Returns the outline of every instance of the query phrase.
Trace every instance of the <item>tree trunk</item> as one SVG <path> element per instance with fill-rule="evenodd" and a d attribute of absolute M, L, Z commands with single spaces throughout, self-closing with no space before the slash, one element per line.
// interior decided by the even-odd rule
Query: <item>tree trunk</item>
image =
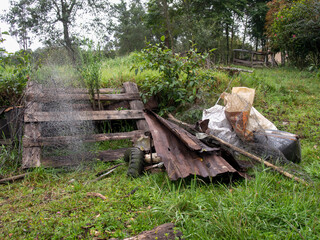
<path fill-rule="evenodd" d="M 69 34 L 69 29 L 68 22 L 67 20 L 63 20 L 63 26 L 64 38 L 65 46 L 68 52 L 71 59 L 72 59 L 73 63 L 75 63 L 75 55 L 74 50 L 72 46 L 72 42 Z"/>
<path fill-rule="evenodd" d="M 226 56 L 227 64 L 229 64 L 229 26 L 230 25 L 226 24 L 226 45 L 227 51 L 225 52 L 227 52 Z"/>
<path fill-rule="evenodd" d="M 233 22 L 231 26 L 231 35 L 230 50 L 230 54 L 231 52 L 230 57 L 230 61 L 232 64 L 233 60 L 233 53 L 232 55 L 233 49 L 234 34 L 234 15 L 233 17 Z"/>
<path fill-rule="evenodd" d="M 173 39 L 172 34 L 171 28 L 170 19 L 168 8 L 168 5 L 167 0 L 161 0 L 163 9 L 163 15 L 165 19 L 166 29 L 166 31 L 169 37 L 170 46 L 169 49 L 170 47 L 173 53 L 174 53 Z"/>
<path fill-rule="evenodd" d="M 246 35 L 247 28 L 248 16 L 246 16 L 245 21 L 244 30 L 242 44 L 242 49 L 244 49 L 244 47 Z"/>

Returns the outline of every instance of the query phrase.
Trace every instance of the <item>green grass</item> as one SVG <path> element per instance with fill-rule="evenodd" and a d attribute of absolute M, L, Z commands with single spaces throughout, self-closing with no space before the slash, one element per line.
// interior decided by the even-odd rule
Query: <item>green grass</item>
<path fill-rule="evenodd" d="M 150 70 L 147 70 L 142 73 L 135 75 L 135 68 L 131 67 L 135 65 L 135 55 L 133 52 L 131 55 L 123 57 L 118 57 L 114 59 L 111 59 L 103 61 L 101 70 L 102 72 L 102 79 L 101 81 L 102 87 L 121 87 L 123 83 L 128 81 L 137 82 L 142 81 L 147 76 L 153 76 L 159 74 Z"/>
<path fill-rule="evenodd" d="M 0 195 L 1 217 L 1 228 L 0 237 L 7 240 L 11 234 L 13 239 L 91 239 L 95 236 L 102 238 L 116 237 L 121 238 L 130 236 L 167 222 L 175 222 L 177 226 L 184 234 L 187 239 L 299 239 L 300 235 L 307 239 L 316 239 L 319 231 L 319 183 L 311 187 L 306 187 L 273 173 L 263 168 L 255 173 L 255 179 L 250 181 L 245 180 L 226 185 L 215 183 L 206 183 L 196 178 L 174 182 L 170 181 L 165 173 L 146 175 L 137 179 L 130 179 L 126 177 L 126 167 L 117 170 L 116 173 L 105 179 L 95 183 L 85 184 L 88 180 L 93 179 L 95 173 L 108 167 L 101 163 L 90 168 L 60 173 L 56 170 L 37 169 L 24 181 L 2 187 Z M 87 192 L 97 192 L 107 196 L 106 200 L 87 196 Z M 128 197 L 128 193 L 137 188 L 136 192 Z"/>
<path fill-rule="evenodd" d="M 36 168 L 25 180 L 6 185 L 0 185 L 0 239 L 93 239 L 123 238 L 132 236 L 166 222 L 174 222 L 187 239 L 319 239 L 320 227 L 319 221 L 320 215 L 320 126 L 320 78 L 314 73 L 287 68 L 256 69 L 253 74 L 242 74 L 234 79 L 230 87 L 237 86 L 244 86 L 256 88 L 256 95 L 254 106 L 281 130 L 292 132 L 301 136 L 302 154 L 303 159 L 300 165 L 312 178 L 313 184 L 306 186 L 295 182 L 262 166 L 258 166 L 252 170 L 253 179 L 236 181 L 231 183 L 211 182 L 194 177 L 174 182 L 169 181 L 166 173 L 146 175 L 136 179 L 126 177 L 127 166 L 121 166 L 107 178 L 87 185 L 88 181 L 94 179 L 96 173 L 122 161 L 107 164 L 99 162 L 91 165 L 69 170 Z M 213 105 L 222 91 L 226 88 L 230 80 L 226 73 L 217 72 L 212 74 L 213 78 L 203 79 L 201 101 L 193 106 L 187 106 L 178 116 L 195 120 L 201 115 L 201 109 Z M 129 71 L 130 57 L 104 62 L 104 83 L 112 82 L 113 86 L 120 86 L 122 81 L 133 80 L 139 83 L 140 76 Z M 107 143 L 99 145 L 99 149 L 123 147 L 131 143 L 122 141 L 117 143 Z M 106 200 L 87 196 L 87 192 L 97 192 L 107 196 Z M 137 189 L 135 193 L 127 196 L 133 189 Z"/>

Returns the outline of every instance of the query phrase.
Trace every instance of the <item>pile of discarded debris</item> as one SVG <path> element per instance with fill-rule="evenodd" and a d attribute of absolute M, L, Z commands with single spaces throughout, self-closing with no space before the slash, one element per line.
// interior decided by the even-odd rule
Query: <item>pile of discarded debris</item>
<path fill-rule="evenodd" d="M 127 175 L 137 177 L 145 171 L 153 171 L 166 170 L 171 181 L 196 175 L 205 178 L 240 178 L 247 177 L 246 171 L 253 166 L 254 162 L 262 164 L 290 178 L 307 185 L 306 180 L 296 176 L 297 171 L 293 174 L 283 168 L 283 164 L 293 166 L 294 170 L 299 168 L 295 163 L 301 162 L 301 150 L 298 136 L 287 132 L 279 131 L 274 124 L 260 114 L 253 106 L 255 90 L 243 87 L 234 87 L 231 93 L 224 93 L 220 96 L 224 101 L 225 106 L 217 105 L 203 111 L 202 119 L 192 126 L 175 119 L 171 114 L 167 120 L 159 116 L 150 110 L 140 111 L 139 119 L 143 119 L 144 127 L 139 137 L 134 137 L 134 148 L 129 148 L 124 155 L 124 159 L 129 165 Z M 101 173 L 94 181 L 102 179 L 123 164 L 119 164 Z M 0 184 L 22 178 L 27 174 L 24 174 L 6 179 L 1 179 Z M 99 139 L 113 139 L 112 137 L 106 138 L 104 134 L 99 134 Z M 249 161 L 245 161 L 242 156 L 246 157 Z M 125 137 L 133 135 L 128 133 Z M 141 110 L 143 105 L 141 101 Z"/>
<path fill-rule="evenodd" d="M 125 159 L 129 164 L 128 175 L 135 177 L 139 176 L 143 171 L 164 167 L 172 181 L 194 175 L 205 177 L 216 177 L 223 178 L 227 176 L 240 177 L 246 177 L 246 171 L 254 162 L 241 160 L 239 156 L 244 156 L 255 162 L 261 163 L 286 176 L 304 184 L 308 184 L 303 179 L 299 178 L 279 167 L 277 163 L 283 163 L 292 162 L 297 163 L 301 161 L 301 155 L 300 144 L 298 136 L 290 133 L 277 130 L 274 124 L 261 115 L 252 105 L 254 98 L 255 90 L 242 87 L 232 88 L 232 94 L 225 93 L 221 95 L 225 103 L 225 107 L 217 105 L 209 109 L 204 110 L 202 120 L 197 122 L 194 126 L 182 122 L 169 115 L 168 121 L 149 110 L 145 110 L 144 115 L 151 131 L 135 142 L 135 148 L 129 149 L 125 155 Z"/>

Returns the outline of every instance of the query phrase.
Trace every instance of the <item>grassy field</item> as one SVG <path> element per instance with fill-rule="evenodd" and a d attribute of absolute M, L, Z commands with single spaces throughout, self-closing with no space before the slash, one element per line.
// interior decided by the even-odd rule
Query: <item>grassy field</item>
<path fill-rule="evenodd" d="M 96 173 L 122 161 L 107 164 L 98 162 L 89 166 L 84 165 L 74 169 L 35 169 L 27 178 L 22 181 L 0 186 L 0 239 L 107 239 L 112 237 L 121 238 L 132 236 L 166 222 L 174 222 L 179 230 L 183 232 L 185 239 L 319 239 L 320 231 L 320 144 L 320 77 L 315 73 L 286 68 L 258 69 L 252 74 L 244 73 L 234 78 L 231 86 L 246 86 L 256 89 L 255 107 L 282 130 L 298 134 L 301 138 L 303 161 L 299 164 L 314 181 L 307 187 L 259 165 L 251 172 L 253 179 L 227 183 L 207 182 L 195 177 L 188 179 L 171 182 L 165 173 L 146 175 L 136 179 L 126 177 L 127 166 L 122 166 L 106 179 L 93 183 L 87 182 L 95 177 Z M 201 81 L 201 102 L 188 106 L 176 115 L 185 121 L 200 118 L 202 109 L 213 105 L 221 92 L 225 90 L 231 78 L 226 73 L 212 72 L 212 78 Z M 136 76 L 133 71 L 128 70 L 132 62 L 129 57 L 103 62 L 103 86 L 118 86 L 125 81 L 143 81 L 143 77 L 158 73 L 148 72 Z M 106 196 L 106 200 L 89 196 L 89 192 L 96 192 Z M 133 194 L 129 194 L 132 190 L 136 190 Z"/>

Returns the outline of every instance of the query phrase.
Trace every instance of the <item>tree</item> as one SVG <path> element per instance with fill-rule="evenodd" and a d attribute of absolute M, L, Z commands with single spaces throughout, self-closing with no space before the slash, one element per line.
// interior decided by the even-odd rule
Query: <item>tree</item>
<path fill-rule="evenodd" d="M 265 47 L 266 43 L 265 26 L 266 19 L 266 15 L 268 11 L 268 7 L 267 4 L 268 0 L 253 0 L 249 2 L 248 1 L 247 9 L 248 19 L 249 35 L 250 33 L 252 39 L 255 43 L 256 52 L 257 51 L 259 46 Z"/>
<path fill-rule="evenodd" d="M 79 28 L 79 24 L 76 24 L 76 20 L 85 14 L 90 13 L 94 16 L 93 19 L 86 18 L 92 25 L 101 23 L 101 22 L 97 13 L 103 11 L 107 6 L 107 0 L 86 0 L 88 1 L 80 0 L 37 0 L 33 1 L 29 0 L 11 0 L 11 7 L 5 18 L 10 25 L 12 29 L 17 29 L 19 36 L 23 36 L 23 30 L 30 30 L 39 36 L 43 37 L 44 42 L 48 44 L 61 44 L 67 49 L 71 58 L 75 61 L 75 50 L 73 45 L 76 39 L 77 28 Z M 22 12 L 25 16 L 20 16 Z"/>
<path fill-rule="evenodd" d="M 114 35 L 116 39 L 115 46 L 119 48 L 119 52 L 121 55 L 129 53 L 133 51 L 140 50 L 145 46 L 145 39 L 149 39 L 152 35 L 150 30 L 147 27 L 144 20 L 146 14 L 142 4 L 141 4 L 140 0 L 130 1 L 129 5 L 123 0 L 118 4 L 114 4 L 112 7 L 112 11 L 114 15 L 118 22 L 118 24 L 113 27 Z"/>
<path fill-rule="evenodd" d="M 320 2 L 317 0 L 299 0 L 292 2 L 287 2 L 277 11 L 273 11 L 274 10 L 273 5 L 274 1 L 270 3 L 270 11 L 272 11 L 273 18 L 270 17 L 271 13 L 268 16 L 269 24 L 267 25 L 269 37 L 271 38 L 271 47 L 276 50 L 286 51 L 289 59 L 294 65 L 301 67 L 305 66 L 311 63 L 317 66 L 320 66 L 320 20 L 319 16 L 320 8 Z"/>
<path fill-rule="evenodd" d="M 197 14 L 198 20 L 205 25 L 197 26 L 203 29 L 196 29 L 201 32 L 207 31 L 206 36 L 202 36 L 202 41 L 206 40 L 212 42 L 212 38 L 219 40 L 214 42 L 215 46 L 206 46 L 210 48 L 219 47 L 216 53 L 220 53 L 225 56 L 225 62 L 229 63 L 231 55 L 230 52 L 233 46 L 233 42 L 236 38 L 237 24 L 238 19 L 243 16 L 243 12 L 246 6 L 247 2 L 246 0 L 241 0 L 237 1 L 231 0 L 219 0 L 215 1 L 207 0 L 195 0 L 190 2 L 190 7 L 194 13 L 192 14 Z M 199 49 L 201 46 L 199 43 Z"/>
<path fill-rule="evenodd" d="M 174 25 L 176 10 L 174 7 L 172 0 L 149 0 L 148 5 L 147 3 L 148 9 L 146 20 L 147 26 L 152 29 L 155 36 L 160 40 L 161 36 L 165 35 L 165 44 L 169 49 L 174 49 L 174 40 L 177 36 L 176 32 L 176 28 Z"/>
<path fill-rule="evenodd" d="M 30 22 L 32 22 L 32 18 L 31 14 L 29 14 L 26 7 L 32 3 L 28 0 L 22 0 L 19 2 L 11 2 L 11 7 L 10 12 L 12 13 L 5 16 L 2 16 L 2 19 L 8 22 L 11 26 L 10 31 L 11 35 L 15 36 L 16 37 L 19 44 L 22 49 L 27 50 L 31 43 L 30 38 L 28 34 L 28 28 L 30 28 Z"/>

